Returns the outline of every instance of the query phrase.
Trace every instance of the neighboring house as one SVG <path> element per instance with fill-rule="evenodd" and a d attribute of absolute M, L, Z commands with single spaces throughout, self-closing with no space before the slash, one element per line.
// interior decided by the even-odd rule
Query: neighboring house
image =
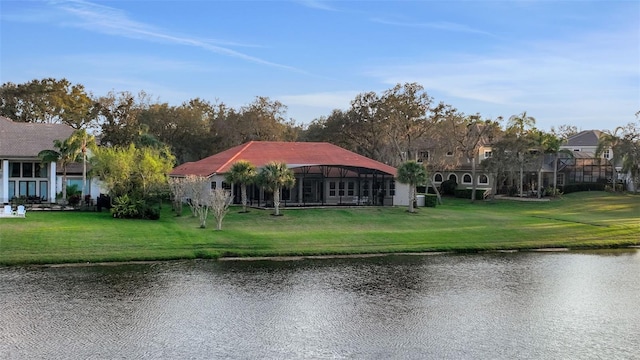
<path fill-rule="evenodd" d="M 605 149 L 600 156 L 596 156 L 597 145 L 602 132 L 597 130 L 586 130 L 578 133 L 568 138 L 560 148 L 571 152 L 573 156 L 569 156 L 561 154 L 558 166 L 558 185 L 562 186 L 566 184 L 577 183 L 594 183 L 599 182 L 612 183 L 614 168 L 611 162 L 613 155 L 611 149 Z M 617 180 L 622 180 L 621 173 Z"/>
<path fill-rule="evenodd" d="M 456 150 L 454 146 L 450 146 L 438 144 L 423 145 L 423 149 L 417 152 L 417 161 L 424 164 L 427 168 L 433 185 L 439 187 L 445 180 L 454 180 L 458 185 L 457 189 L 471 189 L 475 182 L 477 190 L 488 190 L 492 189 L 493 181 L 491 174 L 485 171 L 481 165 L 482 161 L 492 156 L 492 150 L 488 140 L 483 139 L 478 147 L 475 155 L 475 159 L 467 159 L 461 152 Z M 475 176 L 473 176 L 473 161 L 475 161 Z"/>
<path fill-rule="evenodd" d="M 426 146 L 417 155 L 419 162 L 423 162 L 427 165 L 434 184 L 438 186 L 444 181 L 452 179 L 458 184 L 458 188 L 471 188 L 475 181 L 477 189 L 494 189 L 498 193 L 508 193 L 510 188 L 516 188 L 519 181 L 519 174 L 514 174 L 503 183 L 498 184 L 493 188 L 495 177 L 485 171 L 479 163 L 492 156 L 491 142 L 483 138 L 479 145 L 475 160 L 476 164 L 476 177 L 472 177 L 472 162 L 462 156 L 453 146 L 445 144 Z M 564 185 L 573 183 L 612 182 L 614 166 L 610 163 L 613 156 L 611 149 L 605 149 L 599 158 L 595 155 L 602 132 L 597 130 L 583 131 L 568 138 L 561 149 L 570 151 L 572 156 L 561 152 L 559 156 L 557 174 L 557 186 L 561 189 Z M 524 191 L 528 192 L 536 190 L 538 186 L 538 169 L 541 165 L 534 160 L 529 165 L 525 166 L 523 181 Z M 541 166 L 542 189 L 553 185 L 554 165 L 555 154 L 545 154 Z M 624 175 L 619 174 L 619 180 L 625 179 Z"/>
<path fill-rule="evenodd" d="M 56 202 L 56 194 L 62 190 L 62 170 L 54 163 L 42 163 L 38 156 L 39 151 L 49 149 L 54 150 L 53 141 L 67 139 L 75 130 L 67 125 L 59 124 L 27 123 L 13 121 L 0 115 L 0 203 L 8 204 L 13 198 L 22 197 L 39 200 L 45 202 Z M 73 164 L 67 168 L 67 183 L 82 185 L 82 164 Z M 91 180 L 87 193 L 95 199 L 99 194 L 99 186 Z"/>
<path fill-rule="evenodd" d="M 259 169 L 271 161 L 283 162 L 294 172 L 296 179 L 295 187 L 281 191 L 282 201 L 288 206 L 329 205 L 402 205 L 408 202 L 408 187 L 395 182 L 396 168 L 365 157 L 332 144 L 320 142 L 285 142 L 251 141 L 198 161 L 185 163 L 176 167 L 169 176 L 174 177 L 184 177 L 190 175 L 209 177 L 211 188 L 224 188 L 232 191 L 235 204 L 240 202 L 239 184 L 226 184 L 223 177 L 237 160 L 247 160 Z M 248 196 L 251 205 L 262 206 L 269 204 L 271 194 L 267 194 L 256 185 L 248 186 Z"/>

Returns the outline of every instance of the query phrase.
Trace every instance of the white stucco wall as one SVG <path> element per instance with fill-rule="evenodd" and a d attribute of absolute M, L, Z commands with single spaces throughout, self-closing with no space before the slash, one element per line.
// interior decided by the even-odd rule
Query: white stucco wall
<path fill-rule="evenodd" d="M 397 206 L 408 206 L 409 204 L 409 185 L 401 183 L 396 181 L 395 184 L 395 193 L 393 201 L 393 204 Z"/>

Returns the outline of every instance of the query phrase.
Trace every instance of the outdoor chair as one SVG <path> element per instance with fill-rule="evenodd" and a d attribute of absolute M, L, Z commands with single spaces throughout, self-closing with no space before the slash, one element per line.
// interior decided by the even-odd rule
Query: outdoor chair
<path fill-rule="evenodd" d="M 12 209 L 11 205 L 5 205 L 3 214 L 4 216 L 8 216 L 12 215 Z"/>
<path fill-rule="evenodd" d="M 17 207 L 17 211 L 16 215 L 20 217 L 25 217 L 26 215 L 26 209 L 24 205 L 20 205 Z"/>

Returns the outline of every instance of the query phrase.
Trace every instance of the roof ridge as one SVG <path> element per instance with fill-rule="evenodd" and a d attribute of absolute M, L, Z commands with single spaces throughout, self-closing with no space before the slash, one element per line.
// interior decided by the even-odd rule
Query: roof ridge
<path fill-rule="evenodd" d="M 225 167 L 226 165 L 231 163 L 233 161 L 245 150 L 253 143 L 254 143 L 254 141 L 250 141 L 244 145 L 239 151 L 226 162 L 219 167 L 215 172 L 216 173 L 221 169 Z"/>

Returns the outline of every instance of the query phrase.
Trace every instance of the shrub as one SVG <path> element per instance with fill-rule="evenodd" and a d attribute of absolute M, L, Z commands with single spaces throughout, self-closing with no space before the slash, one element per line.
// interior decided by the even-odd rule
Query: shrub
<path fill-rule="evenodd" d="M 138 201 L 130 197 L 126 194 L 115 198 L 113 206 L 111 209 L 111 212 L 114 218 L 136 218 L 140 217 L 139 209 L 140 207 L 139 201 Z"/>
<path fill-rule="evenodd" d="M 455 197 L 460 198 L 462 198 L 471 199 L 472 189 L 456 189 L 455 192 Z M 476 189 L 475 198 L 477 200 L 483 200 L 484 196 L 485 189 Z"/>
<path fill-rule="evenodd" d="M 563 192 L 558 189 L 559 188 L 554 189 L 552 186 L 545 188 L 545 195 L 548 196 L 554 197 L 558 197 L 562 196 Z"/>
<path fill-rule="evenodd" d="M 154 220 L 158 220 L 160 217 L 160 210 L 156 207 L 148 203 L 144 200 L 140 200 L 130 197 L 126 194 L 116 198 L 112 207 L 111 212 L 114 218 L 133 218 Z"/>
<path fill-rule="evenodd" d="M 73 195 L 68 196 L 68 204 L 75 207 L 76 206 L 80 203 L 80 200 L 81 196 L 77 194 L 73 194 Z"/>
<path fill-rule="evenodd" d="M 443 181 L 441 185 L 442 193 L 445 195 L 455 195 L 455 191 L 458 185 L 455 180 L 449 180 Z"/>
<path fill-rule="evenodd" d="M 574 192 L 589 191 L 605 191 L 605 183 L 574 183 L 572 184 L 568 184 L 563 187 L 563 193 L 566 194 Z"/>
<path fill-rule="evenodd" d="M 425 206 L 428 207 L 436 207 L 437 205 L 437 196 L 434 194 L 426 194 L 425 197 Z"/>

